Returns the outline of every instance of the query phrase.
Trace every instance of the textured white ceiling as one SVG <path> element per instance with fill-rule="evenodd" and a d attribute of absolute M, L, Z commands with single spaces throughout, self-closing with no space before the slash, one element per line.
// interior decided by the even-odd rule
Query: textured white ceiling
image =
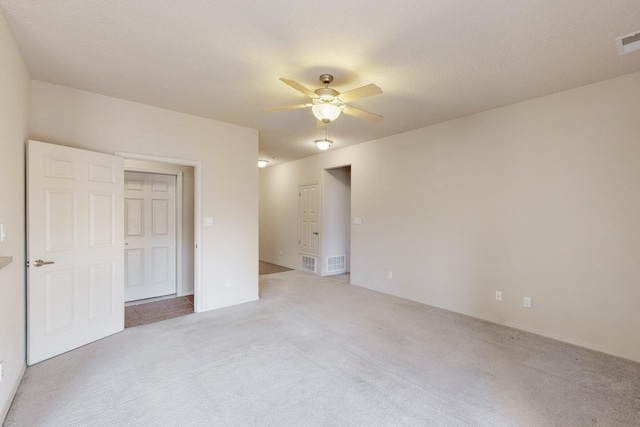
<path fill-rule="evenodd" d="M 352 102 L 353 106 L 385 116 L 378 124 L 343 115 L 330 126 L 335 149 L 626 74 L 640 70 L 640 51 L 618 57 L 614 39 L 640 29 L 640 0 L 396 0 L 326 0 L 319 2 L 284 0 L 257 1 L 165 0 L 0 0 L 0 4 L 34 79 L 259 129 L 261 156 L 274 158 L 271 165 L 318 153 L 311 141 L 324 136 L 309 109 L 264 113 L 262 109 L 307 102 L 308 98 L 277 80 L 281 77 L 293 79 L 312 89 L 320 87 L 319 74 L 330 73 L 335 76 L 333 87 L 342 92 L 372 82 L 382 87 L 384 94 Z"/>

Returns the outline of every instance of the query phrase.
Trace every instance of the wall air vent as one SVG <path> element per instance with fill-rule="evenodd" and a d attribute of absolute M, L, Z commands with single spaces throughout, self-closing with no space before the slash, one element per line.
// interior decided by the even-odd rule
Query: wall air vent
<path fill-rule="evenodd" d="M 332 256 L 327 258 L 327 273 L 333 273 L 344 272 L 346 269 L 346 255 L 340 255 L 338 256 Z"/>
<path fill-rule="evenodd" d="M 623 36 L 617 38 L 616 43 L 618 50 L 619 55 L 626 54 L 640 49 L 640 31 L 636 31 L 636 32 Z"/>
<path fill-rule="evenodd" d="M 315 273 L 316 271 L 316 257 L 304 256 L 302 258 L 302 270 L 307 271 Z"/>

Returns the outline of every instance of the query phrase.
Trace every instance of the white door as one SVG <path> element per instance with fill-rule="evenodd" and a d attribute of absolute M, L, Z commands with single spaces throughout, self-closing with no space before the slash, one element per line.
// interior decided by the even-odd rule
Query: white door
<path fill-rule="evenodd" d="M 27 257 L 29 261 L 27 294 L 27 363 L 31 365 L 120 331 L 124 329 L 123 242 L 123 161 L 120 157 L 29 140 L 27 191 L 28 215 L 27 228 L 28 240 Z"/>
<path fill-rule="evenodd" d="M 125 302 L 167 295 L 176 293 L 176 176 L 146 173 L 126 172 L 124 185 L 125 191 Z"/>
<path fill-rule="evenodd" d="M 299 199 L 299 252 L 311 255 L 318 255 L 320 242 L 319 229 L 320 202 L 319 187 L 316 183 L 311 185 L 304 185 L 300 186 Z"/>

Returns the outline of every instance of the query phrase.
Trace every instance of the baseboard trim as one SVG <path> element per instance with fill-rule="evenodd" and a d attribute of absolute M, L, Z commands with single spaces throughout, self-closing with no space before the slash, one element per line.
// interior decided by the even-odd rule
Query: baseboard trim
<path fill-rule="evenodd" d="M 231 307 L 233 306 L 247 303 L 256 301 L 260 300 L 258 296 L 252 298 L 239 300 L 218 305 L 203 307 L 203 309 L 198 313 L 203 313 L 208 311 L 215 310 L 223 308 Z"/>
<path fill-rule="evenodd" d="M 431 306 L 452 312 L 485 321 L 495 324 L 530 333 L 541 336 L 561 342 L 590 350 L 638 363 L 640 363 L 640 360 L 624 354 L 618 353 L 607 348 L 602 347 L 570 338 L 562 335 L 544 331 L 529 327 L 513 322 L 496 319 L 490 317 L 449 308 L 432 305 Z M 415 301 L 421 303 L 423 302 Z"/>
<path fill-rule="evenodd" d="M 459 313 L 495 324 L 504 326 L 541 336 L 568 344 L 616 357 L 638 363 L 640 363 L 640 360 L 608 349 L 600 346 L 572 339 L 561 335 L 543 331 L 525 326 L 517 323 L 505 321 L 500 321 L 486 317 L 472 314 Z"/>
<path fill-rule="evenodd" d="M 616 352 L 604 347 L 574 339 L 565 336 L 528 327 L 514 322 L 506 321 L 474 313 L 467 312 L 453 308 L 439 306 L 410 298 L 385 292 L 355 283 L 350 284 L 377 292 L 411 301 L 444 310 L 454 313 L 474 318 L 498 325 L 507 327 L 526 332 L 541 336 L 561 342 L 616 357 L 638 363 L 640 363 L 640 358 L 636 358 L 629 355 Z"/>
<path fill-rule="evenodd" d="M 0 413 L 0 425 L 4 425 L 7 416 L 14 399 L 23 377 L 26 371 L 26 363 L 23 363 L 20 372 L 16 381 L 12 388 L 12 389 L 9 395 L 10 397 L 5 404 Z"/>

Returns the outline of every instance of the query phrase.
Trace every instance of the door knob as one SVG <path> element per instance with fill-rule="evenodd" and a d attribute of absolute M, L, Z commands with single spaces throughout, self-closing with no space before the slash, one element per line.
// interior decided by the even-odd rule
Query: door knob
<path fill-rule="evenodd" d="M 55 264 L 54 263 L 54 261 L 44 261 L 40 259 L 36 259 L 34 263 L 35 267 L 40 267 L 43 265 Z"/>
<path fill-rule="evenodd" d="M 314 232 L 311 234 L 318 235 L 319 235 L 319 232 Z"/>

